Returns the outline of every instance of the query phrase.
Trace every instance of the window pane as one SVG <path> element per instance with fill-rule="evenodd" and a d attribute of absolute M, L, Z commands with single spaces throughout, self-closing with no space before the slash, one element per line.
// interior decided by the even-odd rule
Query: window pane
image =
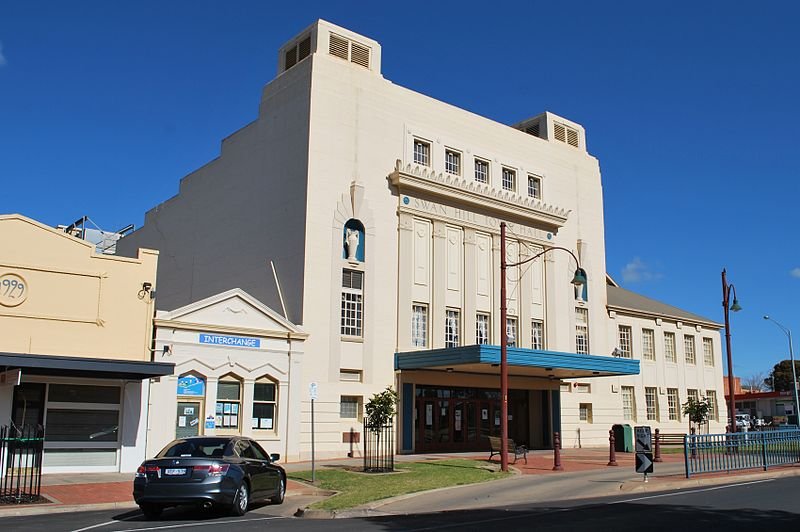
<path fill-rule="evenodd" d="M 275 429 L 274 425 L 275 403 L 253 403 L 252 428 L 261 429 Z"/>
<path fill-rule="evenodd" d="M 98 386 L 66 384 L 49 384 L 48 401 L 55 402 L 89 403 L 108 404 L 120 404 L 120 388 L 113 386 Z"/>
<path fill-rule="evenodd" d="M 240 384 L 237 382 L 231 382 L 218 382 L 218 389 L 217 398 L 221 400 L 233 400 L 235 401 L 239 399 L 240 388 Z"/>
<path fill-rule="evenodd" d="M 56 409 L 47 409 L 46 432 L 46 440 L 65 442 L 69 441 L 88 442 L 116 442 L 118 438 L 118 428 L 119 412 L 115 410 Z"/>
<path fill-rule="evenodd" d="M 275 401 L 275 384 L 271 383 L 255 383 L 254 388 L 254 401 Z"/>

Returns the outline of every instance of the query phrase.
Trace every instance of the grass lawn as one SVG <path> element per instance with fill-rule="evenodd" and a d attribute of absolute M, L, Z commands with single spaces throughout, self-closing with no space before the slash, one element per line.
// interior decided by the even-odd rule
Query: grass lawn
<path fill-rule="evenodd" d="M 483 482 L 506 477 L 511 474 L 500 471 L 498 465 L 472 460 L 439 460 L 435 461 L 396 463 L 394 473 L 362 473 L 357 471 L 334 468 L 323 468 L 316 471 L 316 486 L 325 489 L 337 491 L 338 494 L 310 507 L 316 509 L 335 510 L 355 507 L 373 501 L 410 493 L 445 487 Z M 303 471 L 288 474 L 290 479 L 311 482 L 311 471 Z"/>

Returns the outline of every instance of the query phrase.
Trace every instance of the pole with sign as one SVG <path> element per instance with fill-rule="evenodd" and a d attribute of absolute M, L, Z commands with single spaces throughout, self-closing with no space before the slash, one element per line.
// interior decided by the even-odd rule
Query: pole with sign
<path fill-rule="evenodd" d="M 312 483 L 315 483 L 315 451 L 314 410 L 314 403 L 318 396 L 318 387 L 316 382 L 311 382 L 309 385 L 309 394 L 311 402 L 311 446 L 312 468 Z"/>
<path fill-rule="evenodd" d="M 638 426 L 634 427 L 636 456 L 635 467 L 636 473 L 644 473 L 644 482 L 647 482 L 647 473 L 653 473 L 653 466 L 652 441 L 651 428 L 648 426 Z"/>

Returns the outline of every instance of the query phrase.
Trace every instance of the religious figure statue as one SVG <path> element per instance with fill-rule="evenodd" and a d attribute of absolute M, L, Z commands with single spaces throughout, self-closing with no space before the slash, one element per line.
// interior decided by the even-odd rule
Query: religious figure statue
<path fill-rule="evenodd" d="M 358 248 L 359 242 L 360 234 L 359 230 L 347 228 L 346 231 L 346 242 L 347 250 L 348 254 L 347 259 L 351 261 L 357 261 L 356 253 Z"/>

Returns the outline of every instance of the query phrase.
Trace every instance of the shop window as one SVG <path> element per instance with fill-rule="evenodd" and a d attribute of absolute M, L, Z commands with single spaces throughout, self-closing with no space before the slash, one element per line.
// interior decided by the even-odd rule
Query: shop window
<path fill-rule="evenodd" d="M 266 378 L 261 378 L 254 383 L 254 395 L 252 413 L 252 429 L 275 430 L 275 417 L 277 401 L 277 387 L 275 383 Z"/>
<path fill-rule="evenodd" d="M 232 376 L 228 375 L 220 379 L 218 383 L 217 398 L 215 413 L 216 421 L 216 428 L 225 428 L 239 430 L 239 421 L 241 405 L 241 382 Z"/>

